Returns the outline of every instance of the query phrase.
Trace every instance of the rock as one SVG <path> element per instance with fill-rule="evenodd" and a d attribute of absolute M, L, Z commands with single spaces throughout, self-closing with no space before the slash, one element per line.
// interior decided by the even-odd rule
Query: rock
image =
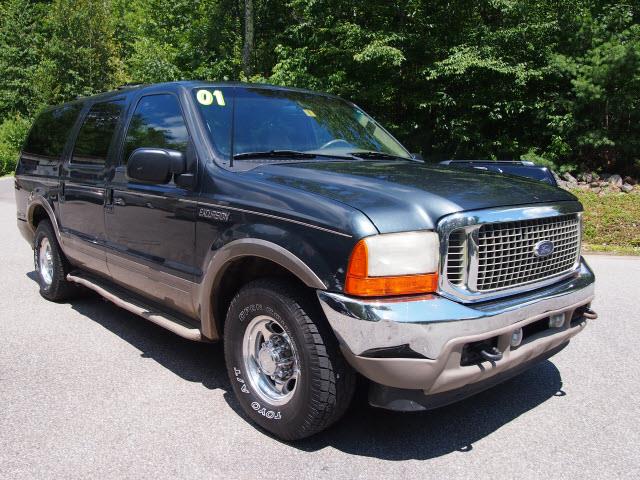
<path fill-rule="evenodd" d="M 591 173 L 587 173 L 583 175 L 584 181 L 588 183 L 592 182 L 593 180 L 594 179 L 592 174 Z"/>
<path fill-rule="evenodd" d="M 606 181 L 601 181 L 598 183 L 600 187 L 606 187 L 610 184 Z"/>
<path fill-rule="evenodd" d="M 633 185 L 627 184 L 629 183 L 624 183 L 620 188 L 620 190 L 626 193 L 629 193 L 633 191 L 634 189 Z"/>
<path fill-rule="evenodd" d="M 625 183 L 633 186 L 637 184 L 637 181 L 631 177 L 630 176 L 626 176 L 623 180 L 623 183 Z"/>
<path fill-rule="evenodd" d="M 621 187 L 623 183 L 622 177 L 619 175 L 615 174 L 610 176 L 609 176 L 607 180 L 609 183 L 618 187 Z"/>
<path fill-rule="evenodd" d="M 589 187 L 595 188 L 600 186 L 600 182 L 596 181 L 594 181 L 589 184 L 591 186 Z"/>
<path fill-rule="evenodd" d="M 597 194 L 598 194 L 602 192 L 602 188 L 598 187 L 594 188 L 593 187 L 592 191 Z"/>
<path fill-rule="evenodd" d="M 562 177 L 568 182 L 570 183 L 577 184 L 577 179 L 570 174 L 569 172 L 565 172 Z"/>

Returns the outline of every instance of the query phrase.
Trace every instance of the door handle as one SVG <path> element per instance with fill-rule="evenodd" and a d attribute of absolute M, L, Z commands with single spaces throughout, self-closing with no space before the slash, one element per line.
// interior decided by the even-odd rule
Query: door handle
<path fill-rule="evenodd" d="M 113 213 L 113 193 L 114 193 L 112 188 L 106 188 L 105 191 L 105 198 L 104 202 L 105 212 L 108 213 Z"/>
<path fill-rule="evenodd" d="M 125 200 L 124 199 L 120 197 L 116 197 L 113 203 L 118 206 L 125 206 L 126 204 Z"/>

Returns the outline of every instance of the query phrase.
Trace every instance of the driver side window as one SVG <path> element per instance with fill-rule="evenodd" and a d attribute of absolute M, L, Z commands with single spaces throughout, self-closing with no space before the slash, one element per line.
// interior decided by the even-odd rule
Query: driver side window
<path fill-rule="evenodd" d="M 178 99 L 170 94 L 157 94 L 142 97 L 138 102 L 127 131 L 123 161 L 126 164 L 131 153 L 138 148 L 147 147 L 162 148 L 179 151 L 186 154 L 189 137 Z"/>

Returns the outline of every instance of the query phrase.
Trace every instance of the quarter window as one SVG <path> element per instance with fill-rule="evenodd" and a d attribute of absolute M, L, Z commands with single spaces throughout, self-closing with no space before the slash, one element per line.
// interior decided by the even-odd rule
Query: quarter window
<path fill-rule="evenodd" d="M 170 149 L 186 153 L 188 142 L 188 133 L 177 98 L 169 94 L 143 96 L 137 106 L 130 123 L 126 138 L 124 160 L 125 164 L 132 152 L 138 148 L 150 147 Z"/>
<path fill-rule="evenodd" d="M 46 111 L 39 115 L 34 124 L 31 130 L 23 148 L 23 152 L 44 157 L 48 157 L 52 160 L 58 160 L 61 156 L 68 136 L 82 108 L 81 102 L 75 104 L 67 105 Z"/>
<path fill-rule="evenodd" d="M 87 115 L 77 137 L 71 162 L 78 164 L 103 165 L 106 161 L 112 139 L 122 112 L 124 103 L 121 99 L 116 101 L 98 103 L 92 106 Z"/>

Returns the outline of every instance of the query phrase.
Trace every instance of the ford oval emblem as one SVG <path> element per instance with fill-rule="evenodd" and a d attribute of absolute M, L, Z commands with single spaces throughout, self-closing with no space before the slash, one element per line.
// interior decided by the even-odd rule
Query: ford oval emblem
<path fill-rule="evenodd" d="M 548 256 L 552 254 L 554 250 L 555 246 L 553 242 L 549 240 L 544 240 L 535 244 L 533 251 L 534 255 L 537 257 L 543 258 Z"/>

